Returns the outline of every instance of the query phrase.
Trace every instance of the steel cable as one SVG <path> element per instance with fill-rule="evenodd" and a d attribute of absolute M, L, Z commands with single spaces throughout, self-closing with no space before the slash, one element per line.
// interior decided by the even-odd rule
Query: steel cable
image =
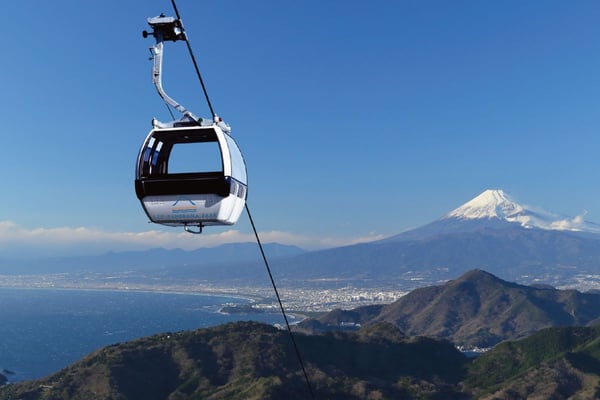
<path fill-rule="evenodd" d="M 191 57 L 195 70 L 203 91 L 204 95 L 213 118 L 216 117 L 216 113 L 215 113 L 206 88 L 195 57 L 191 46 L 184 29 L 183 26 L 178 9 L 176 5 L 175 0 L 171 0 L 172 5 L 178 20 L 181 25 L 182 32 L 184 33 L 184 39 L 186 43 L 190 57 Z"/>
<path fill-rule="evenodd" d="M 256 228 L 247 203 L 246 202 L 245 207 L 253 230 L 266 268 L 282 313 L 292 343 L 301 368 L 309 391 L 312 399 L 316 399 L 308 375 L 302 358 L 293 333 L 290 326 L 289 322 L 276 285 L 267 259 Z"/>

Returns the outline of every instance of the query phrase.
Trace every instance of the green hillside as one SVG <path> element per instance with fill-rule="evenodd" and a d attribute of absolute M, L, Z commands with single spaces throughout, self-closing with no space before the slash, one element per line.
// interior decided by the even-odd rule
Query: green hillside
<path fill-rule="evenodd" d="M 574 327 L 548 328 L 519 341 L 505 342 L 478 358 L 468 359 L 448 342 L 421 337 L 406 337 L 391 324 L 382 323 L 364 327 L 356 333 L 338 332 L 310 336 L 296 335 L 316 399 L 387 399 L 458 400 L 473 399 L 496 400 L 557 399 L 600 399 L 600 327 Z M 0 386 L 0 400 L 105 400 L 262 399 L 311 399 L 310 394 L 286 332 L 259 323 L 239 322 L 191 332 L 158 335 L 101 349 L 69 367 L 44 379 Z"/>
<path fill-rule="evenodd" d="M 550 399 L 572 398 L 591 399 L 600 398 L 600 327 L 563 327 L 545 329 L 520 341 L 501 343 L 491 351 L 474 360 L 469 367 L 468 377 L 465 381 L 465 385 L 481 398 L 503 398 L 526 399 L 534 395 Z"/>
<path fill-rule="evenodd" d="M 159 335 L 105 348 L 85 358 L 79 362 L 45 379 L 8 385 L 0 389 L 0 399 L 42 399 L 105 400 L 140 399 L 148 400 L 211 399 L 310 399 L 309 393 L 287 333 L 266 325 L 249 322 L 242 322 L 191 332 Z M 464 376 L 467 359 L 448 342 L 424 338 L 406 338 L 392 326 L 384 324 L 367 328 L 356 334 L 339 333 L 320 336 L 297 336 L 316 397 L 322 399 L 437 398 L 442 393 L 449 398 L 465 398 L 459 393 L 456 385 Z"/>

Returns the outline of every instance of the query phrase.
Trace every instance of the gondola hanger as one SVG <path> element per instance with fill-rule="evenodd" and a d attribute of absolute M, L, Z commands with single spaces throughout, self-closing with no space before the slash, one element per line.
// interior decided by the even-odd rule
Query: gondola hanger
<path fill-rule="evenodd" d="M 202 86 L 212 114 L 212 119 L 199 118 L 165 93 L 162 84 L 162 65 L 165 41 L 185 41 L 189 44 L 181 19 L 162 15 L 148 19 L 152 32 L 143 31 L 143 37 L 154 36 L 156 43 L 150 49 L 153 61 L 152 75 L 154 84 L 160 97 L 170 106 L 183 114 L 180 119 L 163 123 L 153 118 L 152 128 L 141 147 L 137 160 L 135 184 L 136 195 L 151 222 L 169 226 L 182 226 L 189 233 L 201 233 L 204 226 L 235 224 L 244 208 L 247 196 L 247 180 L 246 167 L 241 151 L 230 134 L 232 129 L 214 113 L 202 81 Z"/>

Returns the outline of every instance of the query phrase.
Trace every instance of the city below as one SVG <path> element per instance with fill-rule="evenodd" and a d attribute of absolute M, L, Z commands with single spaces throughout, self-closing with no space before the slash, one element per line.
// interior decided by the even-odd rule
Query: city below
<path fill-rule="evenodd" d="M 189 294 L 247 298 L 256 310 L 279 312 L 279 306 L 272 286 L 253 286 L 216 284 L 189 281 L 185 282 L 166 280 L 160 283 L 154 278 L 142 278 L 138 275 L 133 276 L 129 273 L 100 274 L 88 273 L 66 274 L 27 275 L 0 275 L 0 287 L 7 288 L 73 290 L 108 290 L 131 291 L 150 291 Z M 298 312 L 326 312 L 336 308 L 349 309 L 365 305 L 380 304 L 390 304 L 408 292 L 408 290 L 398 290 L 391 287 L 365 288 L 346 285 L 337 287 L 329 279 L 325 288 L 322 282 L 317 282 L 313 285 L 309 285 L 305 281 L 301 287 L 290 287 L 290 281 L 285 281 L 277 288 L 285 309 Z"/>
<path fill-rule="evenodd" d="M 107 274 L 87 272 L 75 273 L 27 275 L 0 275 L 0 287 L 7 288 L 41 289 L 88 290 L 150 291 L 246 298 L 250 301 L 256 311 L 279 312 L 279 306 L 272 286 L 238 282 L 213 282 L 193 280 L 178 280 L 153 276 L 142 276 L 138 273 L 128 272 Z M 419 274 L 412 272 L 402 280 L 384 281 L 337 280 L 333 279 L 304 281 L 286 280 L 277 283 L 279 293 L 285 308 L 293 312 L 326 312 L 337 308 L 344 309 L 352 309 L 360 306 L 392 303 L 415 288 L 442 284 L 445 280 L 434 280 L 427 274 Z M 588 274 L 573 275 L 567 282 L 563 277 L 546 276 L 542 279 L 523 276 L 519 283 L 530 285 L 550 285 L 560 289 L 575 289 L 582 292 L 600 290 L 600 275 Z"/>

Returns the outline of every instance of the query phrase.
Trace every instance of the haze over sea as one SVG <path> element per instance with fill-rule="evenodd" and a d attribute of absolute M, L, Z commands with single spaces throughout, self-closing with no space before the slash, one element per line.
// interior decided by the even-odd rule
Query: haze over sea
<path fill-rule="evenodd" d="M 278 314 L 246 314 L 226 315 L 218 312 L 222 305 L 229 303 L 239 304 L 249 302 L 244 299 L 218 296 L 151 292 L 63 290 L 45 289 L 22 289 L 0 288 L 0 372 L 4 369 L 15 373 L 7 377 L 12 381 L 26 380 L 42 377 L 57 371 L 95 350 L 104 346 L 158 333 L 197 329 L 238 320 L 254 320 L 269 323 L 282 323 L 284 319 Z"/>

